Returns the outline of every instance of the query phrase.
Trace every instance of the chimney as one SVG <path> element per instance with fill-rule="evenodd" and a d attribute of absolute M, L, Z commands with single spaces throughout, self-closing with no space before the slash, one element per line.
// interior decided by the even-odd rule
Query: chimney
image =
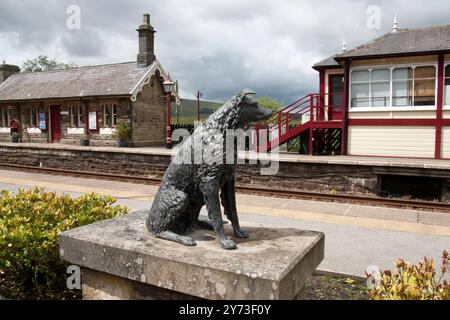
<path fill-rule="evenodd" d="M 139 52 L 137 56 L 137 63 L 138 67 L 146 68 L 153 63 L 156 58 L 154 51 L 154 35 L 156 32 L 153 28 L 150 23 L 150 14 L 143 14 L 143 22 L 137 30 L 139 34 Z"/>
<path fill-rule="evenodd" d="M 0 84 L 7 80 L 10 76 L 16 73 L 18 73 L 20 72 L 20 68 L 17 66 L 13 65 L 9 65 L 5 63 L 5 61 L 4 60 L 2 64 L 0 64 Z"/>

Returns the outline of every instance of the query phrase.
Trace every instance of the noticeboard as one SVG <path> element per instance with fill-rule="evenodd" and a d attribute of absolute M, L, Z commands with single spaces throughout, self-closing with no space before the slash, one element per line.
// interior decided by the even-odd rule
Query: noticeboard
<path fill-rule="evenodd" d="M 97 112 L 89 112 L 89 130 L 97 130 Z"/>
<path fill-rule="evenodd" d="M 44 130 L 48 129 L 47 128 L 46 118 L 46 114 L 44 112 L 40 112 L 42 113 L 39 113 L 39 129 Z"/>

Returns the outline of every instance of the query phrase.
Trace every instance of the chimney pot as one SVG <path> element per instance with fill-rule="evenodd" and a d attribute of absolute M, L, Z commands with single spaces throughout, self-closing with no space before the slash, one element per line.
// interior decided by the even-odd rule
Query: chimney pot
<path fill-rule="evenodd" d="M 150 15 L 148 14 L 144 14 L 143 17 L 143 24 L 146 25 L 150 25 Z"/>

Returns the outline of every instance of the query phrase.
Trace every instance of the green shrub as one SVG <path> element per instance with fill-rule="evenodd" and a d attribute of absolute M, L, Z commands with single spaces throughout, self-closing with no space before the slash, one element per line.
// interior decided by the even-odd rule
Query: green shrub
<path fill-rule="evenodd" d="M 71 291 L 66 288 L 66 271 L 68 264 L 62 261 L 59 256 L 58 235 L 64 231 L 127 213 L 127 208 L 112 205 L 117 201 L 109 196 L 103 196 L 95 194 L 84 195 L 75 199 L 67 195 L 59 195 L 36 188 L 28 191 L 20 190 L 15 194 L 8 191 L 0 191 L 0 295 L 10 299 L 63 299 L 78 298 L 79 292 Z"/>
<path fill-rule="evenodd" d="M 436 275 L 436 270 L 434 261 L 426 258 L 417 265 L 412 265 L 400 259 L 395 262 L 397 270 L 395 273 L 388 270 L 382 272 L 379 284 L 371 289 L 369 295 L 372 300 L 446 300 L 450 299 L 450 284 L 444 279 L 449 271 L 450 259 L 448 253 L 444 251 L 440 267 L 441 275 L 437 280 Z"/>
<path fill-rule="evenodd" d="M 117 125 L 115 129 L 115 133 L 113 134 L 114 138 L 123 140 L 127 140 L 131 138 L 132 131 L 131 130 L 128 126 L 126 122 L 124 120 L 120 120 Z"/>

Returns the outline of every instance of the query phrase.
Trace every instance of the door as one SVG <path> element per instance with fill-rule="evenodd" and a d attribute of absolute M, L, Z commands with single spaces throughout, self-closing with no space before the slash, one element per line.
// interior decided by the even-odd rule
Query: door
<path fill-rule="evenodd" d="M 344 75 L 329 75 L 329 87 L 328 112 L 329 120 L 343 120 L 343 108 L 344 86 Z"/>
<path fill-rule="evenodd" d="M 50 139 L 52 143 L 56 143 L 60 142 L 61 138 L 61 106 L 51 106 L 50 110 L 51 126 L 51 135 Z"/>

